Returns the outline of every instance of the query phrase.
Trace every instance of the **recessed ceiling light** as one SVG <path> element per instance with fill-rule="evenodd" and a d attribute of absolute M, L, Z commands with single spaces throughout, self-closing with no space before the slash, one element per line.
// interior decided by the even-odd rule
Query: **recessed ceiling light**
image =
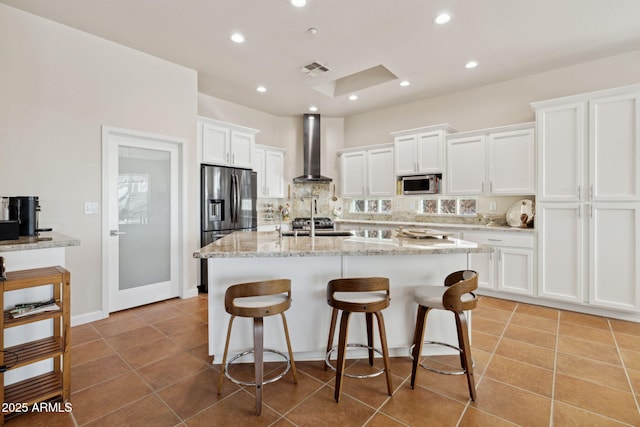
<path fill-rule="evenodd" d="M 478 65 L 478 63 L 479 62 L 471 60 L 473 61 L 470 61 L 465 64 L 465 68 L 469 69 L 476 68 Z"/>
<path fill-rule="evenodd" d="M 267 91 L 266 87 L 262 86 L 258 86 L 256 89 L 258 92 L 263 93 Z"/>
<path fill-rule="evenodd" d="M 314 112 L 318 111 L 318 108 L 315 106 L 310 106 L 309 109 L 309 111 Z"/>
<path fill-rule="evenodd" d="M 412 83 L 408 82 L 410 81 L 404 80 L 400 82 L 400 86 L 405 87 L 409 86 Z"/>
<path fill-rule="evenodd" d="M 240 43 L 244 43 L 246 40 L 245 36 L 243 34 L 239 33 L 235 33 L 231 35 L 230 39 L 234 42 L 240 44 Z"/>
<path fill-rule="evenodd" d="M 354 94 L 351 95 L 347 98 L 351 101 L 354 101 L 358 99 L 358 96 Z"/>
<path fill-rule="evenodd" d="M 444 24 L 449 22 L 452 18 L 451 14 L 445 12 L 436 16 L 433 20 L 434 23 L 439 24 Z"/>
<path fill-rule="evenodd" d="M 307 1 L 305 0 L 290 0 L 291 5 L 292 5 L 295 7 L 303 7 L 306 5 Z"/>

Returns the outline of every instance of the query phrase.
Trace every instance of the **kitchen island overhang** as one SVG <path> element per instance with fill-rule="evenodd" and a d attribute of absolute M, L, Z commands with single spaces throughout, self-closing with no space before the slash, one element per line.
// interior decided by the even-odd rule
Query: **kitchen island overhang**
<path fill-rule="evenodd" d="M 468 253 L 491 252 L 490 247 L 458 239 L 367 238 L 358 236 L 336 237 L 280 237 L 277 232 L 235 232 L 194 252 L 194 258 L 207 258 L 209 265 L 208 315 L 209 319 L 209 353 L 214 356 L 214 363 L 220 363 L 229 316 L 224 309 L 224 294 L 228 286 L 238 283 L 269 279 L 287 278 L 292 280 L 292 306 L 286 313 L 288 320 L 292 345 L 297 360 L 324 360 L 331 312 L 326 300 L 326 286 L 329 280 L 342 277 L 380 276 L 389 278 L 391 287 L 391 305 L 383 312 L 387 330 L 387 338 L 391 356 L 407 356 L 412 339 L 417 307 L 412 298 L 413 289 L 422 285 L 442 284 L 445 276 L 454 271 L 468 268 Z M 435 311 L 429 315 L 426 335 L 429 339 L 457 345 L 454 317 L 449 312 Z M 234 323 L 234 337 L 230 349 L 245 349 L 253 346 L 251 319 Z M 280 321 L 278 316 L 265 319 L 265 348 L 286 348 L 284 335 L 276 322 Z M 349 342 L 366 343 L 365 322 L 352 315 Z M 427 347 L 423 352 L 435 351 Z"/>

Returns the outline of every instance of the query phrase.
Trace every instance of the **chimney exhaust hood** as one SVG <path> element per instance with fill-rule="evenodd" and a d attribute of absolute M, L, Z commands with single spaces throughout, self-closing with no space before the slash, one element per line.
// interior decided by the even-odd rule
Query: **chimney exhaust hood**
<path fill-rule="evenodd" d="M 303 175 L 297 177 L 293 179 L 293 183 L 327 183 L 332 181 L 332 179 L 321 175 L 320 144 L 320 114 L 304 114 L 303 119 L 303 136 L 304 158 L 304 164 Z"/>

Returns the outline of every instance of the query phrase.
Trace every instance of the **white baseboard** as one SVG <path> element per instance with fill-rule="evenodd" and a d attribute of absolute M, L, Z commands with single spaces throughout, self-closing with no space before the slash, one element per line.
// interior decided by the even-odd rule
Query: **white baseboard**
<path fill-rule="evenodd" d="M 71 317 L 71 326 L 77 326 L 95 321 L 104 319 L 109 317 L 108 313 L 101 311 L 92 312 L 74 316 Z"/>
<path fill-rule="evenodd" d="M 184 291 L 184 294 L 180 297 L 183 299 L 185 299 L 197 297 L 199 292 L 198 291 L 197 287 L 195 288 L 189 289 Z"/>

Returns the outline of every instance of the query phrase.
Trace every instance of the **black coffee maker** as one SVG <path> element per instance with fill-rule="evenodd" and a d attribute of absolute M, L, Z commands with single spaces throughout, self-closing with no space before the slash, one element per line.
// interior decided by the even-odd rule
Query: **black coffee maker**
<path fill-rule="evenodd" d="M 38 228 L 38 217 L 40 210 L 39 200 L 37 196 L 19 196 L 17 197 L 9 197 L 9 220 L 17 220 L 19 223 L 19 232 L 20 236 L 37 236 L 39 232 L 46 231 L 50 231 L 53 229 L 42 229 Z"/>

